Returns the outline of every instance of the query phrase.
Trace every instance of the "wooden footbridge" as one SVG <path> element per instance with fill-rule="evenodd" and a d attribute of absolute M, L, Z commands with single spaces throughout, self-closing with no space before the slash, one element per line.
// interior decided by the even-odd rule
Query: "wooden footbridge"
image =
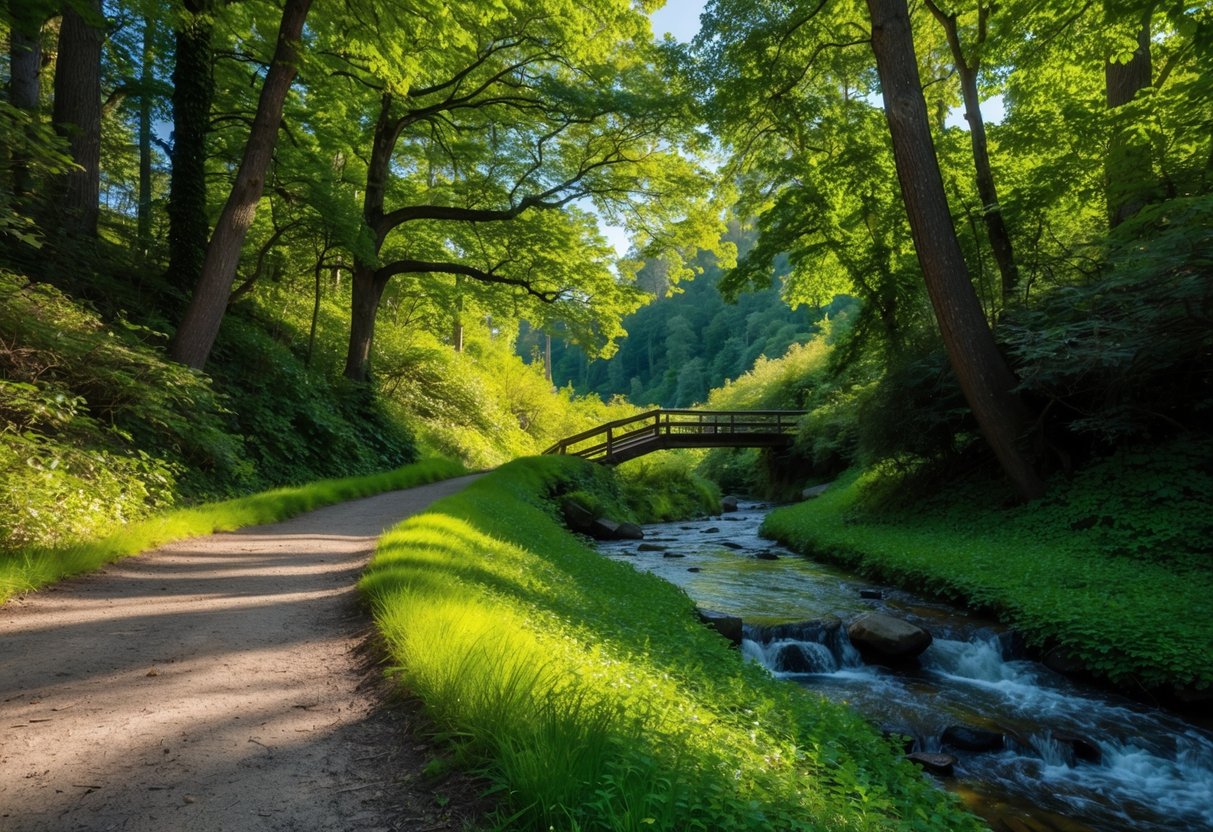
<path fill-rule="evenodd" d="M 721 411 L 660 409 L 604 424 L 593 429 L 561 440 L 545 450 L 543 454 L 568 454 L 611 465 L 620 463 L 658 450 L 681 448 L 756 447 L 785 448 L 792 445 L 799 420 L 807 411 Z"/>

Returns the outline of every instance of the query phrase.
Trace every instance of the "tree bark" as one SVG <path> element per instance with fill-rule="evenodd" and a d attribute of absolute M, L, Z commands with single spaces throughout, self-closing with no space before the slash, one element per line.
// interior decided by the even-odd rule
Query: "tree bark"
<path fill-rule="evenodd" d="M 371 358 L 376 317 L 381 297 L 387 281 L 378 279 L 375 268 L 366 264 L 357 264 L 353 271 L 351 281 L 352 296 L 350 337 L 344 374 L 350 380 L 364 382 L 369 380 Z"/>
<path fill-rule="evenodd" d="M 977 83 L 980 64 L 980 57 L 967 58 L 962 47 L 955 14 L 945 14 L 933 0 L 927 0 L 927 6 L 943 27 L 960 81 L 965 109 L 965 117 L 969 124 L 976 183 L 983 207 L 982 212 L 987 234 L 1000 275 L 1000 294 L 1003 307 L 1013 298 L 1018 282 L 1018 272 L 1013 253 L 1013 245 L 1002 214 L 989 156 L 987 135 L 981 110 Z M 983 45 L 986 35 L 986 20 L 990 10 L 988 6 L 980 6 L 977 48 Z"/>
<path fill-rule="evenodd" d="M 70 156 L 78 167 L 60 175 L 56 206 L 64 229 L 71 235 L 86 239 L 95 238 L 99 213 L 101 104 L 100 91 L 100 64 L 103 36 L 101 30 L 90 24 L 70 3 L 64 7 L 59 39 L 59 48 L 54 79 L 54 99 L 52 121 L 57 132 L 68 140 Z M 97 20 L 101 19 L 101 0 L 88 0 L 87 9 Z"/>
<path fill-rule="evenodd" d="M 264 189 L 264 181 L 272 158 L 286 97 L 297 71 L 299 40 L 312 0 L 286 0 L 274 55 L 263 85 L 255 118 L 234 185 L 207 248 L 201 275 L 188 308 L 174 339 L 172 354 L 175 360 L 197 369 L 204 367 L 216 337 L 230 296 L 242 245 Z"/>
<path fill-rule="evenodd" d="M 378 306 L 387 281 L 378 279 L 376 265 L 355 254 L 351 283 L 352 296 L 350 336 L 344 375 L 352 381 L 365 382 L 369 380 L 374 331 Z M 380 228 L 384 210 L 387 180 L 389 175 L 391 155 L 397 138 L 397 125 L 391 117 L 392 99 L 391 93 L 385 93 L 381 98 L 380 112 L 376 124 L 367 174 L 367 185 L 363 203 L 363 218 L 374 239 L 374 250 L 377 255 L 386 237 Z"/>
<path fill-rule="evenodd" d="M 1029 500 L 1043 495 L 1044 485 L 1019 445 L 1029 415 L 1013 391 L 1016 380 L 997 347 L 971 283 L 952 221 L 929 127 L 928 115 L 919 77 L 906 0 L 867 0 L 872 24 L 872 47 L 876 60 L 899 180 L 920 265 L 949 359 L 967 401 L 988 443 L 1022 497 Z"/>
<path fill-rule="evenodd" d="M 10 28 L 10 61 L 9 102 L 16 108 L 36 117 L 39 109 L 41 92 L 40 75 L 42 53 L 40 27 L 33 27 L 29 30 L 23 29 L 17 22 Z M 19 202 L 30 192 L 32 185 L 29 168 L 29 160 L 24 150 L 15 147 L 11 155 L 11 193 Z"/>
<path fill-rule="evenodd" d="M 144 20 L 143 42 L 141 52 L 138 124 L 138 147 L 139 155 L 137 221 L 137 238 L 140 250 L 146 255 L 151 247 L 151 214 L 152 140 L 152 101 L 154 42 L 156 20 L 148 15 Z"/>
<path fill-rule="evenodd" d="M 1106 194 L 1110 227 L 1114 228 L 1138 212 L 1157 195 L 1159 184 L 1153 173 L 1151 148 L 1148 141 L 1133 136 L 1129 131 L 1114 124 L 1106 162 Z M 1147 17 L 1138 33 L 1138 46 L 1129 62 L 1120 64 L 1109 61 L 1105 64 L 1106 102 L 1110 111 L 1132 102 L 1138 92 L 1152 85 L 1152 61 L 1150 41 L 1150 21 Z"/>
<path fill-rule="evenodd" d="M 173 120 L 170 185 L 168 208 L 169 282 L 183 292 L 190 292 L 198 282 L 207 246 L 208 234 L 205 145 L 214 90 L 212 71 L 212 26 L 210 17 L 214 0 L 184 0 L 185 13 L 175 35 L 175 57 L 172 100 Z"/>

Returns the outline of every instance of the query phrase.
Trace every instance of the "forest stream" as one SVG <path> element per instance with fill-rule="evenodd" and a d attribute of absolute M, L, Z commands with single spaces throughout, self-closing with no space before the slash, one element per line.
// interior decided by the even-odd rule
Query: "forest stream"
<path fill-rule="evenodd" d="M 741 648 L 746 658 L 764 664 L 774 675 L 850 704 L 880 728 L 913 738 L 912 751 L 945 752 L 956 758 L 954 775 L 940 780 L 998 832 L 1189 832 L 1213 829 L 1213 733 L 1176 715 L 1076 683 L 1022 656 L 1011 633 L 991 622 L 893 588 L 879 587 L 844 571 L 809 560 L 757 535 L 768 506 L 743 502 L 739 511 L 716 518 L 646 526 L 645 541 L 600 542 L 601 553 L 655 574 L 682 588 L 701 607 L 740 617 L 747 623 Z M 935 638 L 914 669 L 896 671 L 864 663 L 842 628 L 828 624 L 832 616 L 847 622 L 866 612 L 882 612 L 927 628 Z M 964 750 L 986 744 L 989 750 Z"/>

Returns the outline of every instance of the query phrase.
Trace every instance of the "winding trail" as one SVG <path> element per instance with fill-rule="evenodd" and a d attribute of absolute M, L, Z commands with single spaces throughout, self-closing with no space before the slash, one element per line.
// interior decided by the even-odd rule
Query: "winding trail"
<path fill-rule="evenodd" d="M 413 733 L 417 708 L 385 706 L 386 688 L 369 642 L 371 621 L 358 605 L 355 583 L 382 530 L 467 485 L 475 477 L 464 477 L 324 508 L 281 523 L 182 541 L 0 606 L 0 829 L 4 832 L 133 830 L 219 832 L 312 830 L 455 830 L 463 828 L 462 802 L 445 800 L 444 785 L 421 780 L 419 772 L 431 755 Z"/>

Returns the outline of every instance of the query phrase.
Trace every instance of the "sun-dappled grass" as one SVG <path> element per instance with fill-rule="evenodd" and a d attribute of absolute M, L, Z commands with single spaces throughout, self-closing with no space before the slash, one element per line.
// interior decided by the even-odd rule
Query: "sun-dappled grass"
<path fill-rule="evenodd" d="M 882 486 L 877 475 L 850 472 L 818 499 L 771 512 L 763 532 L 790 546 L 878 578 L 996 612 L 1040 648 L 1060 648 L 1098 676 L 1129 689 L 1207 688 L 1213 681 L 1213 575 L 1209 567 L 1213 478 L 1207 469 L 1210 443 L 1195 440 L 1172 448 L 1155 448 L 1147 455 L 1123 454 L 1083 470 L 1070 482 L 1058 481 L 1043 501 L 995 510 L 1000 484 L 965 483 L 930 498 L 893 504 L 872 499 L 872 491 Z"/>
<path fill-rule="evenodd" d="M 361 584 L 391 651 L 400 683 L 422 699 L 457 761 L 481 774 L 498 800 L 495 824 L 506 829 L 619 830 L 978 829 L 948 796 L 933 787 L 852 711 L 769 676 L 696 621 L 692 601 L 681 591 L 653 576 L 601 557 L 554 521 L 551 497 L 583 485 L 589 463 L 574 458 L 544 457 L 512 462 L 386 533 Z"/>
<path fill-rule="evenodd" d="M 175 540 L 255 525 L 276 522 L 323 506 L 393 490 L 407 488 L 456 476 L 466 471 L 460 463 L 440 458 L 425 460 L 382 474 L 322 481 L 302 486 L 276 489 L 245 497 L 172 511 L 127 525 L 107 536 L 57 547 L 32 547 L 0 554 L 0 603 L 17 594 L 35 589 L 67 576 L 91 570 L 116 559 L 141 552 Z"/>

